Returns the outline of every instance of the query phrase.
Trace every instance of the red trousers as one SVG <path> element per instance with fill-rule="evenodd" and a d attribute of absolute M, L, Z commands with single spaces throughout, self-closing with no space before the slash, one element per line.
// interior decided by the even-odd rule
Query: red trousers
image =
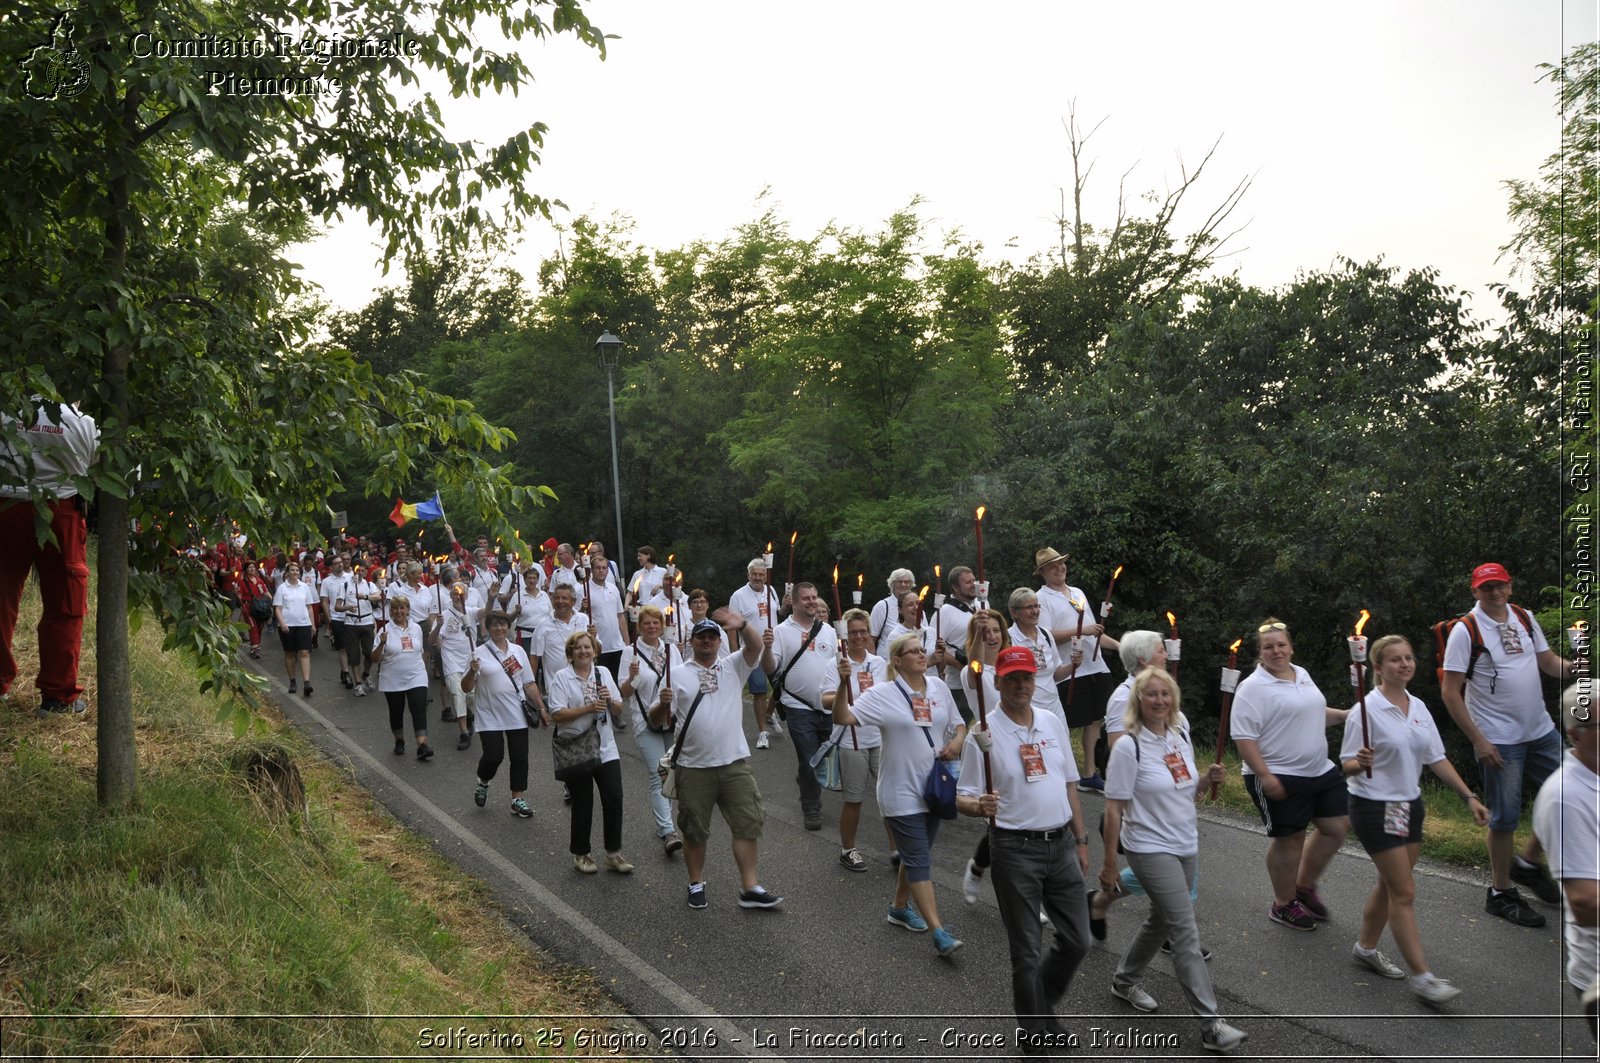
<path fill-rule="evenodd" d="M 30 572 L 37 570 L 43 606 L 37 632 L 40 667 L 36 684 L 43 698 L 70 703 L 84 693 L 78 681 L 82 633 L 87 607 L 88 575 L 85 520 L 70 499 L 54 502 L 52 526 L 58 544 L 38 544 L 34 527 L 34 506 L 25 500 L 0 500 L 0 692 L 8 692 L 19 671 L 12 649 L 22 593 Z"/>

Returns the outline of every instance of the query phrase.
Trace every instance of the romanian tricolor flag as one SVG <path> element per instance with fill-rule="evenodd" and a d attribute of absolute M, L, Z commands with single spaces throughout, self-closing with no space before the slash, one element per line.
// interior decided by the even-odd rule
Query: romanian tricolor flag
<path fill-rule="evenodd" d="M 432 498 L 426 501 L 415 503 L 407 503 L 398 497 L 390 518 L 398 527 L 403 527 L 409 520 L 437 520 L 443 518 L 442 504 L 438 492 Z"/>

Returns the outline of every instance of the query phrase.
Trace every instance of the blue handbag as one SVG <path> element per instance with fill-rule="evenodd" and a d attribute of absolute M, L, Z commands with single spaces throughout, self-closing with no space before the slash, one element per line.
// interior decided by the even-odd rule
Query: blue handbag
<path fill-rule="evenodd" d="M 956 799 L 957 779 L 950 763 L 936 757 L 922 786 L 922 797 L 929 812 L 941 819 L 952 820 L 957 816 Z M 931 728 L 923 728 L 924 736 L 931 748 L 935 748 L 931 735 Z M 911 706 L 910 694 L 897 681 L 896 685 Z"/>

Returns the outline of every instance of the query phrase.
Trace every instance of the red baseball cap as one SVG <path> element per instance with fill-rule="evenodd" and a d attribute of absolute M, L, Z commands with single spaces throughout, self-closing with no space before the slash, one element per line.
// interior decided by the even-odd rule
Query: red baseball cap
<path fill-rule="evenodd" d="M 549 538 L 541 544 L 542 550 L 556 550 L 559 544 L 556 539 L 552 538 Z"/>
<path fill-rule="evenodd" d="M 1477 567 L 1473 570 L 1471 584 L 1472 589 L 1476 589 L 1483 584 L 1491 582 L 1503 582 L 1510 583 L 1513 579 L 1504 566 L 1497 563 L 1487 563 Z"/>
<path fill-rule="evenodd" d="M 1037 674 L 1037 669 L 1032 651 L 1025 647 L 1013 646 L 1000 651 L 996 665 L 996 676 L 1003 677 L 1016 673 Z"/>

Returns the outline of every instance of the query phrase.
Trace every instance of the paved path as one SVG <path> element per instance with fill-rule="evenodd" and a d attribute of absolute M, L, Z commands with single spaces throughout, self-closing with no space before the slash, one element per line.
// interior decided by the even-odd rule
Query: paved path
<path fill-rule="evenodd" d="M 568 817 L 550 770 L 547 730 L 533 733 L 529 798 L 536 816 L 524 821 L 509 815 L 504 765 L 484 810 L 472 803 L 477 750 L 455 750 L 455 725 L 438 723 L 437 685 L 430 712 L 438 755 L 428 764 L 393 755 L 383 697 L 356 698 L 338 684 L 336 660 L 325 650 L 314 655 L 315 696 L 289 696 L 277 654 L 261 662 L 286 713 L 403 822 L 486 883 L 533 943 L 565 962 L 588 967 L 640 1026 L 631 1042 L 584 1045 L 571 1021 L 465 1020 L 468 1033 L 519 1032 L 527 1045 L 559 1024 L 567 1055 L 633 1059 L 667 1051 L 693 1058 L 759 1056 L 792 1059 L 991 1059 L 1008 1055 L 1011 1030 L 1008 950 L 990 889 L 970 908 L 960 895 L 960 870 L 980 835 L 981 822 L 962 818 L 942 831 L 934 853 L 940 913 L 966 945 L 952 960 L 937 959 L 928 936 L 911 934 L 883 920 L 892 889 L 884 835 L 872 800 L 866 803 L 860 835 L 869 873 L 851 873 L 837 864 L 837 795 L 825 795 L 823 832 L 806 832 L 800 823 L 792 746 L 783 739 L 753 758 L 768 809 L 759 870 L 762 883 L 787 898 L 781 911 L 742 911 L 725 828 L 719 821 L 708 852 L 709 910 L 688 910 L 682 860 L 665 858 L 653 836 L 641 761 L 629 735 L 622 738 L 626 814 L 624 850 L 639 869 L 631 876 L 577 874 L 567 853 Z M 1268 922 L 1262 831 L 1240 816 L 1203 810 L 1199 917 L 1223 1014 L 1251 1035 L 1240 1055 L 1276 1059 L 1528 1059 L 1594 1055 L 1593 1043 L 1580 1019 L 1561 1017 L 1574 1006 L 1561 975 L 1559 912 L 1541 904 L 1549 924 L 1535 931 L 1484 914 L 1482 875 L 1422 868 L 1417 905 L 1430 963 L 1465 992 L 1441 1013 L 1416 1003 L 1404 984 L 1371 975 L 1348 960 L 1362 901 L 1376 878 L 1365 856 L 1350 850 L 1336 858 L 1323 892 L 1335 919 L 1313 933 L 1295 933 Z M 1205 1055 L 1169 963 L 1158 958 L 1145 984 L 1162 1005 L 1155 1015 L 1138 1014 L 1107 992 L 1112 970 L 1142 918 L 1144 901 L 1132 898 L 1112 909 L 1109 941 L 1091 952 L 1060 1007 L 1081 1059 Z M 1085 794 L 1084 816 L 1097 822 L 1101 800 Z"/>

